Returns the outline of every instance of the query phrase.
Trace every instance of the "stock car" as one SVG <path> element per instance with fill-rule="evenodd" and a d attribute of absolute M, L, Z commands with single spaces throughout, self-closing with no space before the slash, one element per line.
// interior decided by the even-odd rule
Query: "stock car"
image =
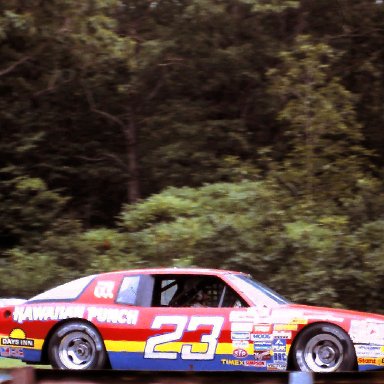
<path fill-rule="evenodd" d="M 178 268 L 158 268 L 102 273 L 77 279 L 46 291 L 25 301 L 20 301 L 0 307 L 0 353 L 2 357 L 20 359 L 31 364 L 49 364 L 58 369 L 105 369 L 203 371 L 272 371 L 295 370 L 325 372 L 377 369 L 384 366 L 384 316 L 360 312 L 300 305 L 291 303 L 247 274 L 226 270 Z"/>

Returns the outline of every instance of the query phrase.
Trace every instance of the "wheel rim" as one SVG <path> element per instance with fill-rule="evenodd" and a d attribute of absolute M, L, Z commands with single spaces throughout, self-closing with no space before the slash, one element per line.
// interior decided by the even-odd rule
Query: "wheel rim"
<path fill-rule="evenodd" d="M 89 367 L 95 360 L 96 354 L 96 348 L 94 340 L 88 335 L 82 332 L 72 332 L 64 337 L 61 341 L 59 347 L 58 351 L 60 360 L 65 367 L 69 369 L 85 369 Z"/>
<path fill-rule="evenodd" d="M 319 334 L 309 340 L 304 350 L 304 359 L 306 364 L 311 371 L 318 372 L 332 372 L 337 370 L 340 366 L 343 360 L 343 348 L 339 339 L 331 334 Z"/>

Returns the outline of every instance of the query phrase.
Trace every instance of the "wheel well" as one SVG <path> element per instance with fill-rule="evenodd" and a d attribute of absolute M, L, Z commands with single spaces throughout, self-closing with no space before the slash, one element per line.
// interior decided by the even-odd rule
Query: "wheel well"
<path fill-rule="evenodd" d="M 348 333 L 341 327 L 337 324 L 332 323 L 328 322 L 314 322 L 303 327 L 298 333 L 295 337 L 291 345 L 287 359 L 288 364 L 287 365 L 287 369 L 290 370 L 294 370 L 295 368 L 293 362 L 293 352 L 298 341 L 303 331 L 315 327 L 313 326 L 322 325 L 331 325 L 338 328 L 339 329 L 346 334 L 350 341 L 353 346 L 353 352 L 355 359 L 355 370 L 359 369 L 358 368 L 357 359 L 355 350 L 354 345 Z"/>
<path fill-rule="evenodd" d="M 85 324 L 91 327 L 96 332 L 97 332 L 100 337 L 103 341 L 103 345 L 104 344 L 104 340 L 103 340 L 99 331 L 92 323 L 84 319 L 77 318 L 74 318 L 70 319 L 66 319 L 59 322 L 54 325 L 50 330 L 45 338 L 43 345 L 42 352 L 41 360 L 42 364 L 49 364 L 48 349 L 49 344 L 51 339 L 57 330 L 59 328 L 65 324 L 68 324 L 76 322 L 76 323 Z M 107 359 L 107 367 L 105 368 L 111 368 L 110 364 L 109 357 L 108 353 L 106 353 Z"/>

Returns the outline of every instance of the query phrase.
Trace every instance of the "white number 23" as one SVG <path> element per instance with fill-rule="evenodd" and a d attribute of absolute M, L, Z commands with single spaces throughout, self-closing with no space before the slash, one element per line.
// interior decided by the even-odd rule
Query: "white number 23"
<path fill-rule="evenodd" d="M 191 316 L 188 324 L 188 316 L 156 316 L 151 327 L 153 329 L 160 329 L 164 326 L 170 325 L 176 326 L 172 332 L 167 333 L 150 337 L 147 341 L 144 352 L 144 358 L 149 358 L 154 359 L 158 358 L 165 359 L 177 359 L 178 352 L 174 351 L 160 351 L 160 346 L 168 343 L 180 341 L 185 332 L 195 331 L 201 326 L 212 326 L 210 333 L 202 335 L 199 344 L 205 344 L 203 348 L 204 352 L 192 352 L 193 347 L 192 344 L 185 344 L 181 346 L 180 355 L 182 359 L 201 360 L 213 360 L 218 342 L 218 338 L 224 321 L 224 317 L 208 316 Z"/>

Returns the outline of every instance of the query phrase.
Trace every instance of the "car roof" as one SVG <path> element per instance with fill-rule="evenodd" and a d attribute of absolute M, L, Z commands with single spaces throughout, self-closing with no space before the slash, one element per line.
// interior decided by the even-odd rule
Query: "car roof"
<path fill-rule="evenodd" d="M 146 274 L 148 275 L 155 274 L 159 275 L 164 274 L 179 274 L 202 275 L 214 275 L 237 274 L 241 274 L 241 272 L 234 271 L 230 270 L 205 268 L 187 267 L 180 268 L 178 267 L 171 268 L 160 267 L 156 268 L 149 268 L 135 269 L 123 270 L 101 273 L 97 276 L 109 276 L 119 274 Z"/>

